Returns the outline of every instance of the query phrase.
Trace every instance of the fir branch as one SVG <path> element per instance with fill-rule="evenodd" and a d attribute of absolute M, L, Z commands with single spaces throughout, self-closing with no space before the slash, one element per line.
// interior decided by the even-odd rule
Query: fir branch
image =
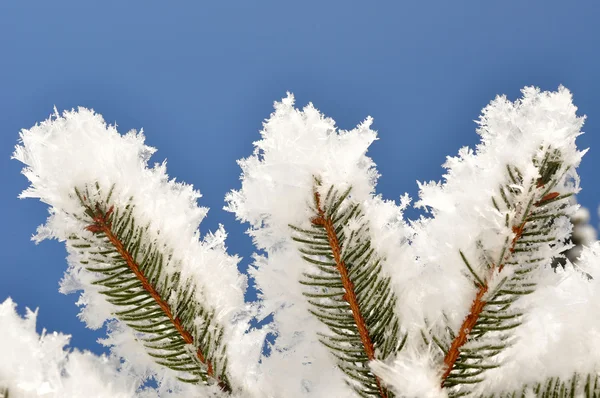
<path fill-rule="evenodd" d="M 100 198 L 101 188 L 96 184 L 96 192 L 91 195 L 87 187 L 84 195 L 76 188 L 75 192 L 84 209 L 85 217 L 76 217 L 89 224 L 84 228 L 95 236 L 92 240 L 72 235 L 70 245 L 97 265 L 86 269 L 102 275 L 93 283 L 107 288 L 99 292 L 111 303 L 125 308 L 114 313 L 117 318 L 140 334 L 149 353 L 157 363 L 192 377 L 180 377 L 181 381 L 195 383 L 202 382 L 207 384 L 216 383 L 222 391 L 228 393 L 232 391 L 226 373 L 225 348 L 221 341 L 223 332 L 221 327 L 215 324 L 214 313 L 202 304 L 196 302 L 193 295 L 195 287 L 180 283 L 178 272 L 168 276 L 163 258 L 168 257 L 166 248 L 159 248 L 146 233 L 147 228 L 138 226 L 133 215 L 133 207 L 130 203 L 120 211 L 110 201 L 114 185 L 104 200 Z M 167 300 L 169 292 L 177 298 Z M 198 318 L 202 320 L 202 326 L 197 326 Z"/>
<path fill-rule="evenodd" d="M 321 341 L 336 356 L 340 368 L 353 382 L 349 383 L 360 396 L 390 398 L 393 394 L 383 386 L 380 379 L 372 373 L 367 362 L 377 359 L 383 360 L 400 351 L 406 340 L 406 336 L 402 337 L 394 310 L 396 299 L 390 287 L 390 279 L 382 275 L 381 261 L 375 254 L 368 235 L 368 226 L 361 218 L 361 207 L 349 199 L 350 188 L 340 194 L 332 185 L 323 201 L 316 187 L 313 195 L 315 215 L 310 219 L 312 230 L 290 226 L 296 233 L 292 238 L 305 247 L 299 247 L 303 259 L 314 266 L 315 272 L 305 273 L 300 283 L 311 288 L 305 295 L 312 306 L 311 312 L 332 331 L 334 335 L 321 335 Z M 344 228 L 354 222 L 355 228 Z"/>
<path fill-rule="evenodd" d="M 450 348 L 444 352 L 444 360 L 445 370 L 442 376 L 441 387 L 450 388 L 467 384 L 474 385 L 482 381 L 485 370 L 500 366 L 490 360 L 507 347 L 510 331 L 521 324 L 523 314 L 511 310 L 513 304 L 522 296 L 533 292 L 536 284 L 529 279 L 531 272 L 551 259 L 534 255 L 544 247 L 558 243 L 552 232 L 557 218 L 564 216 L 563 210 L 565 206 L 563 200 L 571 196 L 571 191 L 564 194 L 555 191 L 549 192 L 560 182 L 568 167 L 564 168 L 558 151 L 548 149 L 542 162 L 538 162 L 534 158 L 533 163 L 538 167 L 540 178 L 529 182 L 527 190 L 523 188 L 522 174 L 514 168 L 507 166 L 509 182 L 499 190 L 507 215 L 512 212 L 512 240 L 508 236 L 497 261 L 491 264 L 485 261 L 486 277 L 480 277 L 463 252 L 459 251 L 460 256 L 472 277 L 477 289 L 468 314 L 463 321 L 456 336 L 451 338 Z M 492 347 L 481 339 L 489 332 L 497 333 L 499 342 Z M 513 272 L 504 277 L 502 272 L 508 263 L 514 268 Z M 453 389 L 454 396 L 458 396 L 466 391 Z M 498 201 L 493 198 L 494 207 L 499 210 Z M 516 184 L 518 189 L 510 187 Z M 493 280 L 494 287 L 490 288 Z"/>

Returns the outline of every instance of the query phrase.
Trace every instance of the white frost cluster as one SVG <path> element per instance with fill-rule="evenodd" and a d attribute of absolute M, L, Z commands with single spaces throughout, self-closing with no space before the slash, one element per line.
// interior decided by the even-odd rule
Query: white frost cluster
<path fill-rule="evenodd" d="M 440 379 L 442 372 L 441 366 L 432 361 L 432 356 L 429 352 L 424 355 L 421 350 L 411 350 L 396 358 L 390 365 L 380 361 L 373 361 L 370 366 L 376 374 L 390 387 L 402 397 L 437 398 L 447 398 L 446 392 L 441 388 Z"/>
<path fill-rule="evenodd" d="M 549 269 L 545 270 L 536 292 L 523 298 L 519 305 L 527 311 L 525 322 L 515 330 L 515 344 L 502 352 L 503 367 L 487 371 L 486 382 L 479 387 L 484 391 L 506 387 L 530 384 L 552 377 L 568 380 L 575 372 L 580 375 L 600 372 L 600 287 L 600 243 L 596 242 L 588 247 L 584 247 L 576 269 L 569 262 L 564 270 L 559 266 L 555 272 Z M 582 271 L 594 278 L 590 280 Z"/>
<path fill-rule="evenodd" d="M 70 336 L 55 332 L 38 335 L 36 331 L 36 323 L 37 311 L 33 312 L 28 309 L 25 317 L 21 318 L 16 311 L 16 304 L 9 298 L 0 304 L 0 390 L 8 388 L 10 398 L 31 398 L 35 397 L 58 398 L 64 397 L 75 398 L 132 398 L 138 388 L 138 380 L 119 370 L 119 360 L 113 357 L 97 356 L 89 352 L 71 351 L 67 349 Z M 149 398 L 157 394 L 147 389 L 142 395 Z"/>
<path fill-rule="evenodd" d="M 149 225 L 148 233 L 160 246 L 164 245 L 172 250 L 173 256 L 166 267 L 165 272 L 180 271 L 182 280 L 196 284 L 197 301 L 215 309 L 216 320 L 224 326 L 226 340 L 236 341 L 228 347 L 230 363 L 235 364 L 249 357 L 259 358 L 260 346 L 245 334 L 246 325 L 243 314 L 246 277 L 238 272 L 237 265 L 240 258 L 226 254 L 225 242 L 226 234 L 222 227 L 215 233 L 206 234 L 201 240 L 198 227 L 208 210 L 196 204 L 201 194 L 191 186 L 168 178 L 165 162 L 148 167 L 148 162 L 155 149 L 144 144 L 145 137 L 142 132 L 131 131 L 124 135 L 119 134 L 115 126 L 107 125 L 101 115 L 80 107 L 77 111 L 65 111 L 61 116 L 57 112 L 47 120 L 20 134 L 21 144 L 16 147 L 13 157 L 25 164 L 23 172 L 32 185 L 21 194 L 20 198 L 38 198 L 50 206 L 50 216 L 45 225 L 39 227 L 36 239 L 54 238 L 63 241 L 71 234 L 86 234 L 85 225 L 70 215 L 80 213 L 81 206 L 73 189 L 97 184 L 106 192 L 114 185 L 111 201 L 117 208 L 133 201 L 135 206 L 133 215 L 140 225 Z M 82 306 L 80 317 L 92 328 L 98 328 L 113 317 L 114 308 L 98 293 L 99 287 L 91 284 L 95 276 L 83 268 L 79 261 L 79 253 L 72 251 L 69 255 L 69 268 L 61 283 L 61 292 L 82 291 L 78 304 Z M 156 364 L 134 337 L 130 330 L 113 324 L 109 338 L 105 340 L 116 354 L 126 359 L 128 366 L 141 377 L 155 376 L 167 386 L 182 384 L 174 380 L 175 372 Z M 245 372 L 237 373 L 243 379 Z"/>

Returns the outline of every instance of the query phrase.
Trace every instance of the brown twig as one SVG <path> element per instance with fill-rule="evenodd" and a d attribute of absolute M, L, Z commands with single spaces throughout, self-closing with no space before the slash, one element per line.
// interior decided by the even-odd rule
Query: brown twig
<path fill-rule="evenodd" d="M 446 367 L 445 371 L 442 376 L 442 380 L 441 385 L 444 386 L 445 381 L 451 372 L 460 353 L 460 349 L 467 341 L 472 328 L 476 325 L 478 319 L 486 303 L 482 298 L 488 290 L 488 286 L 489 276 L 483 285 L 479 286 L 476 296 L 471 305 L 470 312 L 464 320 L 459 330 L 458 334 L 454 339 L 444 359 L 444 363 Z M 513 232 L 516 234 L 511 243 L 510 252 L 513 253 L 517 240 L 521 237 L 526 221 L 517 227 L 513 227 Z M 493 264 L 488 275 L 492 276 L 495 270 L 495 267 Z M 504 262 L 498 266 L 498 272 L 501 272 L 504 267 Z"/>
<path fill-rule="evenodd" d="M 108 220 L 114 209 L 113 205 L 105 214 L 97 204 L 93 219 L 94 223 L 85 228 L 92 233 L 102 232 L 115 248 L 141 283 L 143 288 L 149 293 L 179 333 L 186 344 L 193 344 L 193 337 L 184 327 L 178 317 L 174 317 L 172 312 L 168 304 L 160 295 L 144 275 L 130 253 L 125 248 L 122 242 L 113 232 L 111 228 L 111 224 Z M 198 359 L 208 367 L 207 372 L 210 377 L 216 378 L 218 386 L 225 392 L 231 392 L 231 387 L 223 381 L 215 377 L 212 363 L 203 354 L 199 348 L 196 353 Z"/>
<path fill-rule="evenodd" d="M 322 226 L 325 230 L 327 234 L 329 245 L 332 251 L 335 263 L 341 278 L 345 293 L 343 297 L 349 304 L 366 354 L 369 360 L 375 359 L 375 352 L 373 343 L 369 335 L 364 318 L 360 310 L 353 282 L 350 280 L 347 267 L 341 256 L 341 248 L 332 219 L 326 216 L 324 211 L 321 206 L 319 193 L 315 192 L 314 196 L 318 215 L 310 220 L 315 225 Z M 374 375 L 379 391 L 381 398 L 387 398 L 387 394 L 384 390 L 378 377 Z"/>
<path fill-rule="evenodd" d="M 486 303 L 482 298 L 488 290 L 488 286 L 489 276 L 484 285 L 479 286 L 476 296 L 471 305 L 470 312 L 464 320 L 459 330 L 458 334 L 454 339 L 444 359 L 444 363 L 446 367 L 445 371 L 442 376 L 442 380 L 441 385 L 444 386 L 445 381 L 451 372 L 457 360 L 460 353 L 460 348 L 467 342 L 469 334 L 476 323 Z M 516 243 L 521 238 L 527 219 L 525 216 L 523 223 L 512 227 L 514 235 L 509 250 L 510 253 L 514 253 Z M 546 195 L 539 201 L 535 203 L 535 206 L 541 206 L 547 201 L 554 199 L 560 195 L 556 191 Z M 490 277 L 494 274 L 495 266 L 492 266 L 489 272 Z M 502 271 L 505 263 L 501 263 L 498 267 L 498 272 Z M 539 181 L 537 187 L 541 187 Z"/>
<path fill-rule="evenodd" d="M 458 334 L 453 341 L 444 359 L 444 364 L 446 365 L 446 369 L 442 377 L 442 388 L 445 381 L 451 372 L 456 361 L 460 353 L 460 348 L 467 342 L 469 334 L 475 325 L 482 310 L 486 303 L 482 299 L 488 288 L 487 283 L 484 285 L 479 287 L 476 297 L 472 303 L 470 312 L 463 322 Z"/>

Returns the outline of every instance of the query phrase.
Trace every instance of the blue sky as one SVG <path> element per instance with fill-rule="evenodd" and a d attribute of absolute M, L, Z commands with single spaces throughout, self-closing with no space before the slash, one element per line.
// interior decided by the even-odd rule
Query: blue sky
<path fill-rule="evenodd" d="M 246 269 L 252 250 L 251 242 L 232 215 L 221 210 L 226 191 L 240 186 L 237 159 L 250 155 L 262 121 L 272 112 L 272 103 L 292 91 L 302 107 L 309 101 L 347 130 L 371 114 L 380 138 L 369 151 L 382 175 L 377 189 L 387 199 L 397 199 L 404 191 L 416 196 L 416 180 L 440 180 L 445 156 L 455 154 L 460 147 L 477 143 L 474 120 L 495 95 L 504 93 L 514 100 L 523 86 L 532 85 L 555 90 L 561 83 L 573 91 L 575 103 L 588 118 L 579 146 L 592 148 L 580 166 L 583 190 L 578 199 L 595 213 L 600 197 L 597 171 L 600 165 L 600 68 L 598 15 L 600 7 L 597 2 L 508 1 L 370 2 L 336 1 L 229 1 L 213 2 L 191 1 L 58 1 L 31 1 L 2 1 L 0 7 L 0 215 L 4 226 L 0 230 L 0 302 L 9 296 L 19 303 L 19 309 L 40 307 L 39 327 L 73 334 L 72 345 L 97 352 L 104 351 L 95 341 L 104 332 L 87 330 L 77 318 L 76 295 L 60 295 L 57 286 L 66 266 L 64 245 L 53 241 L 34 245 L 29 239 L 48 214 L 46 205 L 32 200 L 17 200 L 17 196 L 27 185 L 18 162 L 10 158 L 20 130 L 48 117 L 55 104 L 59 110 L 81 105 L 95 109 L 122 131 L 144 128 L 148 144 L 159 149 L 153 161 L 168 160 L 169 174 L 202 190 L 201 204 L 212 208 L 201 229 L 214 231 L 220 222 L 227 226 L 230 252 L 244 256 L 240 267 Z"/>

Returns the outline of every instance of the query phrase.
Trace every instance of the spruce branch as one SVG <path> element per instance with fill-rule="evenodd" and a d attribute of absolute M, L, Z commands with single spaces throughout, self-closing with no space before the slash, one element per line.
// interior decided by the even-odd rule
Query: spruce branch
<path fill-rule="evenodd" d="M 551 261 L 551 257 L 544 253 L 542 249 L 555 246 L 560 242 L 554 233 L 557 218 L 565 216 L 565 201 L 573 192 L 559 192 L 555 190 L 569 168 L 561 160 L 559 151 L 547 148 L 543 160 L 532 159 L 539 172 L 539 178 L 526 184 L 520 171 L 515 167 L 507 166 L 509 182 L 499 188 L 506 224 L 512 231 L 512 237 L 507 236 L 496 262 L 485 261 L 484 267 L 473 267 L 463 252 L 459 253 L 473 280 L 477 289 L 468 313 L 444 354 L 445 371 L 442 376 L 441 386 L 452 389 L 453 396 L 458 396 L 465 392 L 465 385 L 474 386 L 483 380 L 484 371 L 501 366 L 492 359 L 508 346 L 511 331 L 521 325 L 523 313 L 514 310 L 513 305 L 520 297 L 533 293 L 537 284 L 531 276 L 533 271 Z M 484 340 L 485 335 L 493 333 L 496 340 Z M 511 272 L 505 275 L 503 271 L 508 264 L 512 267 Z M 499 202 L 494 197 L 492 201 L 496 209 L 500 210 Z M 485 269 L 485 275 L 478 274 L 475 269 Z"/>
<path fill-rule="evenodd" d="M 354 382 L 349 384 L 360 396 L 390 398 L 394 395 L 382 385 L 380 378 L 371 373 L 367 362 L 377 359 L 383 360 L 402 349 L 407 336 L 402 339 L 398 320 L 394 310 L 396 298 L 390 287 L 390 278 L 382 275 L 381 260 L 376 255 L 368 236 L 368 225 L 362 220 L 360 205 L 349 200 L 350 188 L 340 194 L 332 185 L 323 201 L 318 190 L 319 180 L 313 194 L 315 216 L 310 219 L 312 230 L 305 230 L 294 226 L 290 226 L 297 234 L 292 238 L 304 246 L 299 249 L 306 261 L 314 265 L 316 272 L 306 273 L 300 283 L 312 288 L 304 293 L 313 308 L 311 312 L 333 332 L 333 336 L 321 335 L 321 341 L 337 357 L 339 367 Z M 347 227 L 354 222 L 359 223 L 352 228 Z"/>
<path fill-rule="evenodd" d="M 225 346 L 222 341 L 223 329 L 215 322 L 214 312 L 202 304 L 196 302 L 194 296 L 195 287 L 181 283 L 179 274 L 167 275 L 164 258 L 169 256 L 167 249 L 158 247 L 145 232 L 147 228 L 138 226 L 133 213 L 133 206 L 129 204 L 120 209 L 110 202 L 114 186 L 110 189 L 106 198 L 101 198 L 101 188 L 96 183 L 96 191 L 91 196 L 87 186 L 83 193 L 75 188 L 75 193 L 83 207 L 85 216 L 76 216 L 88 225 L 84 229 L 94 234 L 92 239 L 76 236 L 71 236 L 71 246 L 98 265 L 86 269 L 101 275 L 94 283 L 107 289 L 100 291 L 112 305 L 126 308 L 114 313 L 117 318 L 139 333 L 150 355 L 159 364 L 191 377 L 179 377 L 182 381 L 194 383 L 217 384 L 221 391 L 228 393 L 232 391 L 226 372 Z M 202 325 L 198 326 L 198 319 L 202 319 Z"/>

